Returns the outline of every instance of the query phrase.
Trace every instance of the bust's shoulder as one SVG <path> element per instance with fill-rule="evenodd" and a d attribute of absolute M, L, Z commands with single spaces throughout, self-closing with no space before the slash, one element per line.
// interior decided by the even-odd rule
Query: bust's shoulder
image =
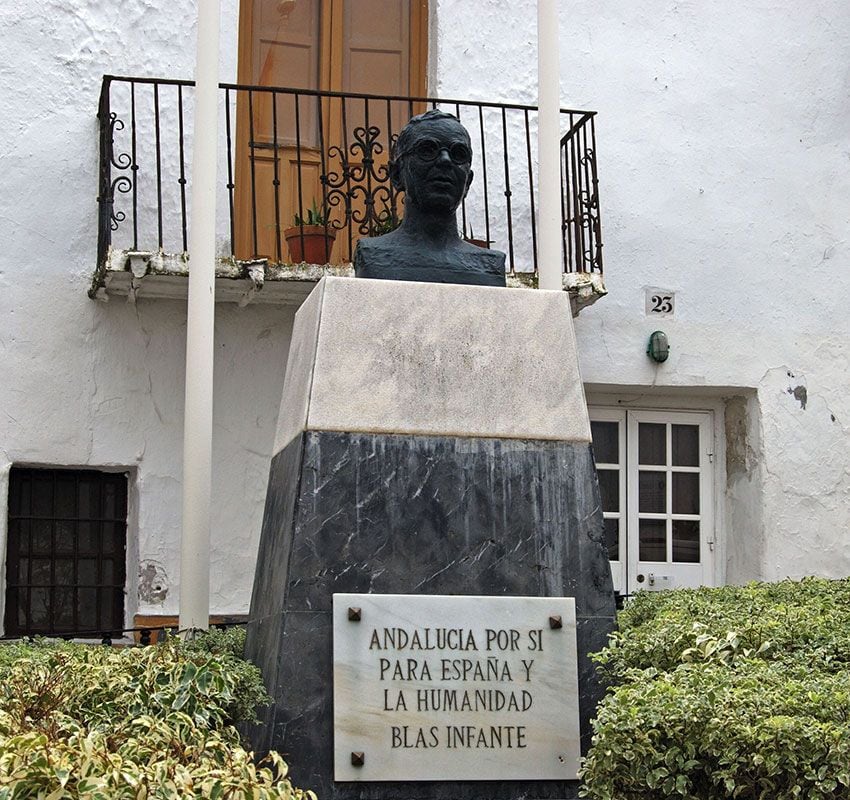
<path fill-rule="evenodd" d="M 371 237 L 366 237 L 359 239 L 356 246 L 356 250 L 367 252 L 386 249 L 392 246 L 393 232 L 379 236 Z"/>
<path fill-rule="evenodd" d="M 464 252 L 476 260 L 485 263 L 499 265 L 504 265 L 506 258 L 505 253 L 500 251 L 487 248 L 483 248 L 465 241 L 464 240 L 463 245 Z"/>
<path fill-rule="evenodd" d="M 354 254 L 353 261 L 356 276 L 372 278 L 383 277 L 383 270 L 398 258 L 398 248 L 392 242 L 393 232 L 382 236 L 361 238 L 357 243 Z"/>

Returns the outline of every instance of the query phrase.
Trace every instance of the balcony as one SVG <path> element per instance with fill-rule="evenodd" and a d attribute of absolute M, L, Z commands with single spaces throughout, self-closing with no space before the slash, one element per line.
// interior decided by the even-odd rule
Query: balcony
<path fill-rule="evenodd" d="M 352 253 L 358 238 L 382 234 L 400 223 L 404 201 L 389 182 L 388 159 L 399 130 L 413 114 L 437 107 L 459 117 L 472 138 L 474 181 L 457 217 L 464 238 L 507 253 L 508 286 L 536 287 L 537 249 L 535 173 L 537 111 L 534 106 L 467 100 L 395 97 L 221 83 L 216 298 L 221 301 L 299 304 L 323 275 L 350 275 Z M 98 113 L 100 132 L 97 264 L 89 295 L 96 298 L 185 297 L 188 268 L 188 241 L 193 83 L 188 81 L 107 76 L 103 78 Z M 565 289 L 571 292 L 575 312 L 604 294 L 594 112 L 562 109 L 561 167 L 562 265 Z M 321 243 L 318 255 L 301 253 L 309 222 L 317 223 Z"/>

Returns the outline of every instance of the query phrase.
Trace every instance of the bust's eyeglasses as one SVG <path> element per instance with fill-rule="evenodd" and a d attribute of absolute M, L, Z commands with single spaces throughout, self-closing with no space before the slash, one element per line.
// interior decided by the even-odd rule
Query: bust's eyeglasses
<path fill-rule="evenodd" d="M 435 161 L 443 150 L 447 152 L 452 162 L 457 165 L 465 165 L 471 163 L 472 157 L 471 149 L 467 145 L 458 142 L 448 146 L 431 139 L 421 139 L 401 154 L 414 153 L 421 161 L 428 162 Z"/>

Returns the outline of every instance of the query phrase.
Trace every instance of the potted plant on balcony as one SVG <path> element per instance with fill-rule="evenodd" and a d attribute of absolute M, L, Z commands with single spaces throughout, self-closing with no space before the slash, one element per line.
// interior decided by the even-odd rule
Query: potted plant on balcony
<path fill-rule="evenodd" d="M 289 250 L 291 260 L 294 264 L 303 262 L 317 264 L 329 263 L 336 234 L 335 230 L 329 226 L 326 214 L 319 209 L 314 198 L 305 218 L 298 214 L 294 215 L 294 226 L 285 230 L 284 234 Z"/>

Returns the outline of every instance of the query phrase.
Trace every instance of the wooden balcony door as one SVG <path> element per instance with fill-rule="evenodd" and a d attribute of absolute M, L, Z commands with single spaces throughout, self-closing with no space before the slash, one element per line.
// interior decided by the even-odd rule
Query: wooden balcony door
<path fill-rule="evenodd" d="M 239 84 L 270 86 L 401 96 L 424 96 L 426 88 L 428 1 L 424 0 L 240 0 Z M 290 261 L 282 231 L 292 226 L 296 213 L 303 217 L 314 202 L 321 209 L 328 193 L 321 181 L 322 173 L 339 172 L 339 163 L 332 162 L 343 151 L 356 160 L 357 148 L 350 150 L 354 129 L 365 124 L 367 108 L 362 100 L 300 96 L 297 101 L 293 94 L 239 91 L 237 98 L 234 247 L 237 258 L 267 257 L 274 262 Z M 408 117 L 404 105 L 371 102 L 370 125 L 380 118 L 383 137 L 391 127 L 396 134 Z M 330 263 L 347 263 L 358 234 L 339 230 Z M 338 225 L 346 220 L 344 203 L 329 205 L 330 216 Z M 385 148 L 376 159 L 385 162 L 388 156 Z M 362 195 L 353 202 L 363 204 Z"/>

